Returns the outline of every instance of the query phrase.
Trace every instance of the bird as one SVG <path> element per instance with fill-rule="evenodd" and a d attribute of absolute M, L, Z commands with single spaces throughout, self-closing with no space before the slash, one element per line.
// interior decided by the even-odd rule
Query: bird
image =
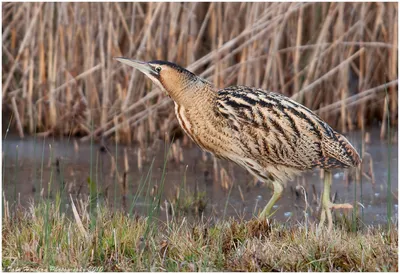
<path fill-rule="evenodd" d="M 202 149 L 221 159 L 226 159 L 237 164 L 245 169 L 259 180 L 273 186 L 273 192 L 272 196 L 258 217 L 263 219 L 271 217 L 271 210 L 276 202 L 282 195 L 283 187 L 297 175 L 304 171 L 319 168 L 324 170 L 324 186 L 320 204 L 321 212 L 320 222 L 318 228 L 323 228 L 326 219 L 329 231 L 333 225 L 331 209 L 346 208 L 352 208 L 352 204 L 335 204 L 331 202 L 330 193 L 332 178 L 332 169 L 358 167 L 362 161 L 356 150 L 344 136 L 334 130 L 311 110 L 299 103 L 279 93 L 242 85 L 232 86 L 221 89 L 216 87 L 211 83 L 175 63 L 159 60 L 145 62 L 123 57 L 114 57 L 117 61 L 141 71 L 174 102 L 177 120 L 185 133 Z"/>

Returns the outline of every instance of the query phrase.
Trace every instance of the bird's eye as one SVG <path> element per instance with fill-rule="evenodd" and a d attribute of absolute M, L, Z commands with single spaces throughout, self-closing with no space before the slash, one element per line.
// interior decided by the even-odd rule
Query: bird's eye
<path fill-rule="evenodd" d="M 161 67 L 157 66 L 158 67 L 155 67 L 156 72 L 160 73 L 159 72 L 161 71 Z"/>

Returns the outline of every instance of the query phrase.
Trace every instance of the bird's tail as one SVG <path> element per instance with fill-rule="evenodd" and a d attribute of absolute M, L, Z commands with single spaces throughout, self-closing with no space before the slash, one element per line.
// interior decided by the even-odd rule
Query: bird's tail
<path fill-rule="evenodd" d="M 344 136 L 340 134 L 335 132 L 336 139 L 326 138 L 322 143 L 323 150 L 325 155 L 325 158 L 323 162 L 323 168 L 335 168 L 356 167 L 361 164 L 361 160 L 359 155 L 355 149 L 351 144 Z"/>

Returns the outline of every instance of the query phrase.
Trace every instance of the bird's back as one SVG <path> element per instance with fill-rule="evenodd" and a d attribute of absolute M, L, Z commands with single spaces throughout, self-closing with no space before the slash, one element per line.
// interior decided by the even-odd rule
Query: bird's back
<path fill-rule="evenodd" d="M 357 166 L 360 162 L 360 157 L 354 148 L 344 136 L 336 132 L 332 128 L 309 109 L 289 98 L 280 94 L 243 86 L 235 86 L 227 88 L 218 91 L 216 110 L 226 121 L 235 136 L 240 139 L 244 153 L 241 157 L 253 160 L 262 167 L 275 166 L 277 170 L 286 168 L 293 171 L 300 171 L 318 167 L 325 169 L 342 168 Z"/>

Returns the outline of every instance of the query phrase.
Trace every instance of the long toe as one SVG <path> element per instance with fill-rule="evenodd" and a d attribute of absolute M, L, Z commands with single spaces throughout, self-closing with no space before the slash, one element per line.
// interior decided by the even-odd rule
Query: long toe
<path fill-rule="evenodd" d="M 269 209 L 263 209 L 263 211 L 259 214 L 258 218 L 262 220 L 263 219 L 268 219 L 272 215 L 270 211 L 272 210 Z"/>
<path fill-rule="evenodd" d="M 345 204 L 331 204 L 331 208 L 334 209 L 352 209 L 353 207 L 352 205 L 348 203 L 343 203 Z"/>

